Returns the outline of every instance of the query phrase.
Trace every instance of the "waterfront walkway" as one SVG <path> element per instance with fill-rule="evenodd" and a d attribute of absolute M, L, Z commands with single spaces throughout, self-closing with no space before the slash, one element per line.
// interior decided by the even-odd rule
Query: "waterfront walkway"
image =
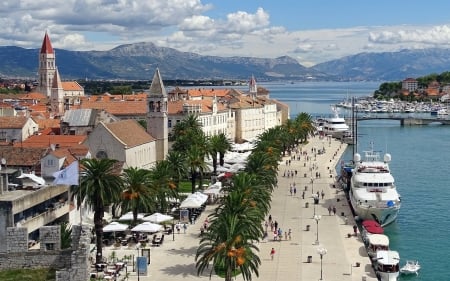
<path fill-rule="evenodd" d="M 273 192 L 271 213 L 272 219 L 277 221 L 280 228 L 284 231 L 292 230 L 292 236 L 290 240 L 273 241 L 273 235 L 269 234 L 269 240 L 259 243 L 261 263 L 259 270 L 259 277 L 253 276 L 253 280 L 274 281 L 301 280 L 324 280 L 346 281 L 377 280 L 360 236 L 353 236 L 353 227 L 355 223 L 343 192 L 333 186 L 336 176 L 334 168 L 345 149 L 345 145 L 335 140 L 324 141 L 317 137 L 310 139 L 308 144 L 302 147 L 302 151 L 306 151 L 311 160 L 307 162 L 303 155 L 300 160 L 291 160 L 291 165 L 285 163 L 291 157 L 285 157 L 279 167 L 278 187 Z M 147 276 L 137 276 L 130 263 L 127 270 L 131 273 L 128 280 L 147 280 L 170 281 L 183 279 L 192 280 L 224 280 L 215 275 L 209 276 L 206 272 L 198 277 L 195 266 L 195 254 L 198 246 L 200 227 L 207 216 L 216 206 L 208 206 L 194 225 L 189 225 L 186 234 L 175 234 L 174 242 L 172 236 L 166 236 L 164 244 L 160 247 L 151 247 L 151 261 Z M 114 249 L 116 257 L 125 255 L 136 255 L 138 250 L 125 247 L 118 249 L 107 248 L 103 256 L 108 257 Z M 319 198 L 319 203 L 315 206 L 312 195 L 318 191 L 324 193 L 324 198 Z M 295 182 L 297 191 L 295 196 L 290 194 L 289 186 Z M 321 247 L 328 251 L 321 260 L 317 251 Z M 316 151 L 325 148 L 326 152 L 315 156 L 311 151 L 314 147 Z M 283 176 L 285 172 L 297 170 L 297 176 Z M 270 257 L 270 249 L 274 247 L 276 252 L 273 261 Z M 314 213 L 322 216 L 318 223 L 313 219 Z M 328 211 L 329 206 L 336 208 L 336 216 Z M 235 280 L 243 280 L 240 275 Z M 305 199 L 301 198 L 305 191 Z M 316 178 L 316 173 L 321 176 Z M 118 279 L 122 280 L 123 275 Z"/>

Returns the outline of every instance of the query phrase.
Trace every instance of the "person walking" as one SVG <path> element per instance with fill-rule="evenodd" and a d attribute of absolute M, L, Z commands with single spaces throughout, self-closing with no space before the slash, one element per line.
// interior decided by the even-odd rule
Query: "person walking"
<path fill-rule="evenodd" d="M 292 237 L 291 232 L 292 234 L 292 232 L 290 228 L 289 227 L 288 233 L 288 237 L 290 241 Z"/>
<path fill-rule="evenodd" d="M 186 234 L 187 226 L 187 225 L 185 222 L 183 225 L 184 234 Z"/>
<path fill-rule="evenodd" d="M 322 189 L 321 194 L 322 199 L 324 199 L 325 194 L 323 190 Z"/>
<path fill-rule="evenodd" d="M 273 261 L 275 254 L 275 250 L 273 247 L 270 252 L 271 261 L 272 259 Z"/>
<path fill-rule="evenodd" d="M 293 188 L 294 196 L 296 196 L 296 195 L 297 190 L 296 187 Z"/>
<path fill-rule="evenodd" d="M 329 216 L 330 215 L 331 217 L 332 208 L 330 204 L 328 207 Z"/>
<path fill-rule="evenodd" d="M 336 211 L 337 211 L 335 206 L 332 207 L 333 213 L 335 215 L 336 215 Z"/>

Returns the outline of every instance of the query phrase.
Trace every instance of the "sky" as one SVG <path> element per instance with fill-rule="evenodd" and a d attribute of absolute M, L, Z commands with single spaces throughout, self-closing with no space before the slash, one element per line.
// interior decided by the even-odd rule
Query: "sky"
<path fill-rule="evenodd" d="M 181 51 L 214 56 L 236 56 L 274 58 L 286 55 L 296 59 L 300 64 L 307 66 L 364 52 L 380 52 L 437 47 L 448 48 L 450 44 L 450 1 L 444 0 L 427 1 L 407 0 L 309 0 L 173 0 L 61 0 L 57 1 L 39 0 L 3 0 L 0 4 L 0 46 L 18 46 L 26 48 L 39 48 L 46 31 L 50 37 L 54 48 L 83 51 L 88 50 L 108 50 L 123 44 L 151 42 L 160 47 L 169 47 Z"/>

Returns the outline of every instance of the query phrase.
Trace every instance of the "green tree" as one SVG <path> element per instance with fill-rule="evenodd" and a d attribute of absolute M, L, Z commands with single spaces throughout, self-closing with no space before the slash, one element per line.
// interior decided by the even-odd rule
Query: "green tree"
<path fill-rule="evenodd" d="M 131 167 L 126 169 L 125 169 L 122 175 L 123 184 L 125 189 L 122 193 L 122 211 L 126 211 L 131 210 L 133 214 L 133 220 L 132 224 L 135 225 L 137 224 L 138 211 L 146 211 L 152 208 L 155 204 L 154 198 L 151 189 L 151 180 L 150 173 L 148 170 Z"/>
<path fill-rule="evenodd" d="M 173 179 L 171 167 L 170 163 L 166 160 L 159 161 L 151 170 L 152 188 L 153 192 L 154 191 L 153 195 L 157 203 L 157 206 L 161 212 L 166 212 L 169 204 L 168 198 L 178 198 L 178 194 L 176 184 Z"/>
<path fill-rule="evenodd" d="M 71 225 L 67 222 L 63 222 L 60 224 L 61 248 L 62 249 L 67 249 L 71 247 L 72 239 L 71 237 L 72 233 Z"/>
<path fill-rule="evenodd" d="M 115 165 L 117 161 L 116 160 L 106 159 L 84 159 L 80 161 L 84 175 L 81 177 L 80 186 L 73 186 L 73 196 L 76 197 L 79 207 L 83 201 L 94 211 L 94 225 L 96 237 L 96 247 L 97 251 L 96 256 L 96 263 L 101 263 L 103 259 L 102 251 L 103 229 L 103 218 L 105 207 L 114 202 L 119 201 L 120 195 L 122 192 L 122 181 L 120 175 L 116 172 Z"/>
<path fill-rule="evenodd" d="M 172 178 L 175 183 L 177 191 L 178 191 L 180 181 L 184 178 L 186 178 L 188 172 L 187 167 L 187 162 L 185 153 L 182 153 L 178 151 L 170 150 L 167 156 L 167 160 L 169 167 L 170 174 L 172 175 Z"/>

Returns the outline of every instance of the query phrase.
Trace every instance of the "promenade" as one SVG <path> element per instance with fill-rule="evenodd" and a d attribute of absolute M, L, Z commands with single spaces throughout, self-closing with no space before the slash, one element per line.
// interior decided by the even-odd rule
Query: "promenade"
<path fill-rule="evenodd" d="M 279 167 L 278 186 L 273 193 L 270 213 L 273 219 L 283 231 L 292 230 L 291 239 L 277 241 L 273 241 L 273 235 L 269 233 L 269 240 L 259 242 L 261 264 L 258 277 L 253 274 L 253 280 L 274 281 L 301 280 L 320 280 L 321 276 L 323 280 L 347 281 L 377 280 L 358 231 L 358 235 L 353 237 L 353 227 L 355 223 L 343 192 L 333 187 L 336 176 L 334 167 L 347 146 L 335 140 L 327 141 L 315 137 L 310 139 L 308 144 L 303 146 L 302 151 L 307 151 L 310 161 L 306 161 L 306 157 L 302 155 L 300 160 L 291 160 L 290 165 L 285 163 L 291 157 L 285 157 Z M 195 255 L 199 242 L 200 227 L 207 216 L 216 206 L 209 205 L 195 224 L 189 225 L 186 234 L 178 234 L 166 236 L 164 244 L 160 247 L 151 247 L 151 261 L 147 276 L 138 276 L 130 263 L 127 269 L 130 273 L 129 280 L 147 280 L 170 281 L 183 279 L 190 280 L 224 280 L 215 275 L 209 276 L 208 271 L 198 277 L 195 265 Z M 139 251 L 124 246 L 119 249 L 106 248 L 103 256 L 108 257 L 113 250 L 119 259 L 124 255 L 136 255 Z M 324 192 L 324 199 L 320 195 L 319 203 L 315 206 L 312 194 Z M 320 256 L 316 250 L 324 247 L 327 251 L 321 262 Z M 289 186 L 295 182 L 297 193 L 291 195 Z M 317 150 L 325 148 L 326 153 L 314 155 L 312 148 Z M 282 176 L 288 171 L 294 171 L 294 177 Z M 271 248 L 275 249 L 276 253 L 272 261 L 270 257 Z M 336 208 L 336 214 L 327 210 L 329 206 Z M 322 216 L 318 222 L 313 218 L 314 214 Z M 241 276 L 237 276 L 235 280 L 243 280 Z M 305 192 L 304 200 L 301 196 Z"/>

